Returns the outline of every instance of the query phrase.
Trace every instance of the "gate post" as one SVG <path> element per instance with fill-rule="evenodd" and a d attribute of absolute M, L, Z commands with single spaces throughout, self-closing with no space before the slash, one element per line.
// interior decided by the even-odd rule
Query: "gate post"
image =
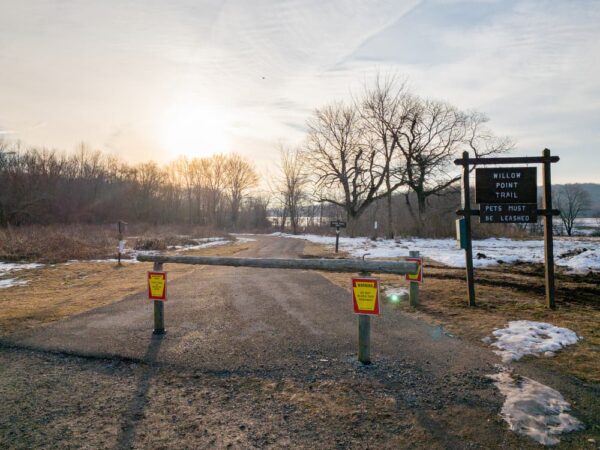
<path fill-rule="evenodd" d="M 413 307 L 418 306 L 419 302 L 419 283 L 416 281 L 410 281 L 409 298 L 409 304 Z M 419 258 L 421 252 L 417 251 L 409 251 L 409 257 L 414 258 Z"/>
<path fill-rule="evenodd" d="M 359 339 L 358 358 L 361 363 L 367 365 L 371 364 L 370 351 L 370 315 L 360 314 L 358 316 L 358 329 Z"/>
<path fill-rule="evenodd" d="M 367 365 L 371 364 L 370 347 L 370 338 L 371 334 L 370 319 L 370 315 L 362 314 L 358 314 L 358 359 L 362 364 Z M 361 272 L 360 275 L 368 277 L 371 274 L 367 272 Z M 364 255 L 363 258 L 364 261 Z"/>
<path fill-rule="evenodd" d="M 161 335 L 165 333 L 164 324 L 164 301 L 154 300 L 154 326 L 153 335 Z M 154 262 L 153 269 L 155 271 L 163 271 L 163 263 L 158 262 Z"/>

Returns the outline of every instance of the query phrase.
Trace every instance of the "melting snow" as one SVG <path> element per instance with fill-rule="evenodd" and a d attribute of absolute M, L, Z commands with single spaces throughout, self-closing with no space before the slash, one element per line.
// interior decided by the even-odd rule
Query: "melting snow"
<path fill-rule="evenodd" d="M 569 414 L 570 406 L 559 392 L 547 386 L 528 378 L 515 376 L 505 368 L 500 373 L 489 376 L 500 391 L 506 398 L 500 414 L 508 424 L 511 430 L 517 433 L 528 436 L 543 445 L 556 445 L 559 441 L 558 436 L 562 433 L 579 430 L 583 427 L 582 423 L 577 419 Z"/>
<path fill-rule="evenodd" d="M 43 267 L 43 264 L 35 263 L 10 263 L 0 262 L 0 275 L 3 275 L 13 271 L 16 271 L 26 269 L 33 269 Z"/>
<path fill-rule="evenodd" d="M 18 271 L 26 269 L 34 269 L 38 268 L 43 267 L 43 264 L 33 263 L 10 263 L 0 262 L 0 277 L 4 276 L 12 272 Z M 5 278 L 0 280 L 0 289 L 4 289 L 9 288 L 15 286 L 20 286 L 25 285 L 29 282 L 25 280 L 20 280 L 17 278 Z"/>
<path fill-rule="evenodd" d="M 231 242 L 231 241 L 225 239 L 220 237 L 216 237 L 214 238 L 208 238 L 196 240 L 199 243 L 196 245 L 183 246 L 179 246 L 173 247 L 178 250 L 183 251 L 195 250 L 212 247 L 227 244 Z"/>
<path fill-rule="evenodd" d="M 0 289 L 11 288 L 9 287 L 26 285 L 29 282 L 25 280 L 19 280 L 15 278 L 10 278 L 6 279 L 0 279 Z"/>
<path fill-rule="evenodd" d="M 497 340 L 490 345 L 499 349 L 494 352 L 501 356 L 505 363 L 509 362 L 513 360 L 517 360 L 526 355 L 535 354 L 544 354 L 551 357 L 555 352 L 568 345 L 574 344 L 580 339 L 574 331 L 566 328 L 557 327 L 552 324 L 523 320 L 509 322 L 508 327 L 496 330 L 492 334 Z"/>
<path fill-rule="evenodd" d="M 363 237 L 354 238 L 340 237 L 340 248 L 355 257 L 361 257 L 368 252 L 368 258 L 382 258 L 407 257 L 409 250 L 418 250 L 422 255 L 449 266 L 454 267 L 465 267 L 465 261 L 464 250 L 458 249 L 455 239 L 436 239 L 408 238 L 397 240 L 373 240 Z M 474 267 L 486 267 L 504 263 L 514 263 L 518 261 L 542 263 L 544 258 L 543 240 L 520 240 L 491 238 L 473 241 Z M 555 239 L 556 264 L 577 272 L 600 271 L 600 242 L 592 240 Z M 328 245 L 335 245 L 335 236 L 305 235 L 292 235 L 280 233 L 273 233 L 278 236 L 308 240 L 312 242 Z M 588 249 L 578 255 L 572 251 L 583 248 Z"/>

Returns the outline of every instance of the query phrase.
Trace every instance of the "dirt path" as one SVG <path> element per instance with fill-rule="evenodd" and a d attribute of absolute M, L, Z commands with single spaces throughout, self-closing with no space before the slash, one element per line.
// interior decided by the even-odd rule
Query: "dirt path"
<path fill-rule="evenodd" d="M 356 362 L 356 317 L 352 314 L 348 292 L 315 272 L 199 267 L 169 285 L 170 297 L 166 305 L 166 337 L 152 338 L 152 307 L 142 291 L 113 304 L 39 328 L 13 334 L 1 342 L 0 352 L 0 447 L 103 448 L 271 448 L 538 448 L 532 441 L 509 432 L 498 415 L 503 399 L 485 375 L 492 373 L 498 360 L 488 349 L 454 338 L 440 329 L 385 306 L 382 316 L 373 320 L 373 365 L 365 368 Z M 296 257 L 302 253 L 303 241 L 261 236 L 243 256 Z M 563 448 L 581 448 L 586 444 L 575 436 L 563 438 Z"/>

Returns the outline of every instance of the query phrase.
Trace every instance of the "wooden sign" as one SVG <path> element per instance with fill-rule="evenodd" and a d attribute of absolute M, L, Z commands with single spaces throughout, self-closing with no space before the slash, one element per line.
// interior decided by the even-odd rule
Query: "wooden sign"
<path fill-rule="evenodd" d="M 148 272 L 148 298 L 152 300 L 166 300 L 166 272 Z"/>
<path fill-rule="evenodd" d="M 537 169 L 534 167 L 530 168 L 526 167 L 506 167 L 504 168 L 484 168 L 476 169 L 476 190 L 475 188 L 476 203 L 494 204 L 523 203 L 537 204 Z"/>
<path fill-rule="evenodd" d="M 345 221 L 335 220 L 337 221 L 331 221 L 330 223 L 330 227 L 341 228 L 346 228 L 346 224 L 347 225 Z"/>
<path fill-rule="evenodd" d="M 537 204 L 533 203 L 489 204 L 484 203 L 480 205 L 480 223 L 536 223 L 538 218 L 537 215 Z"/>
<path fill-rule="evenodd" d="M 405 279 L 408 281 L 416 282 L 421 283 L 423 282 L 423 259 L 421 258 L 407 258 L 406 261 L 409 262 L 413 262 L 417 263 L 417 272 L 413 274 L 406 274 Z"/>
<path fill-rule="evenodd" d="M 352 279 L 353 305 L 355 314 L 379 315 L 380 311 L 379 306 L 379 282 L 378 278 L 366 277 L 353 278 Z"/>

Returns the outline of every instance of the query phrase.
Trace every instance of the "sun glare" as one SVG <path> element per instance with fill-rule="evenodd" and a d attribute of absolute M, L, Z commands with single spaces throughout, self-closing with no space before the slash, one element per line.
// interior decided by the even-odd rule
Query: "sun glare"
<path fill-rule="evenodd" d="M 163 122 L 162 138 L 163 146 L 172 159 L 179 156 L 202 157 L 229 151 L 228 122 L 227 114 L 222 109 L 194 104 L 179 104 L 167 110 Z"/>

